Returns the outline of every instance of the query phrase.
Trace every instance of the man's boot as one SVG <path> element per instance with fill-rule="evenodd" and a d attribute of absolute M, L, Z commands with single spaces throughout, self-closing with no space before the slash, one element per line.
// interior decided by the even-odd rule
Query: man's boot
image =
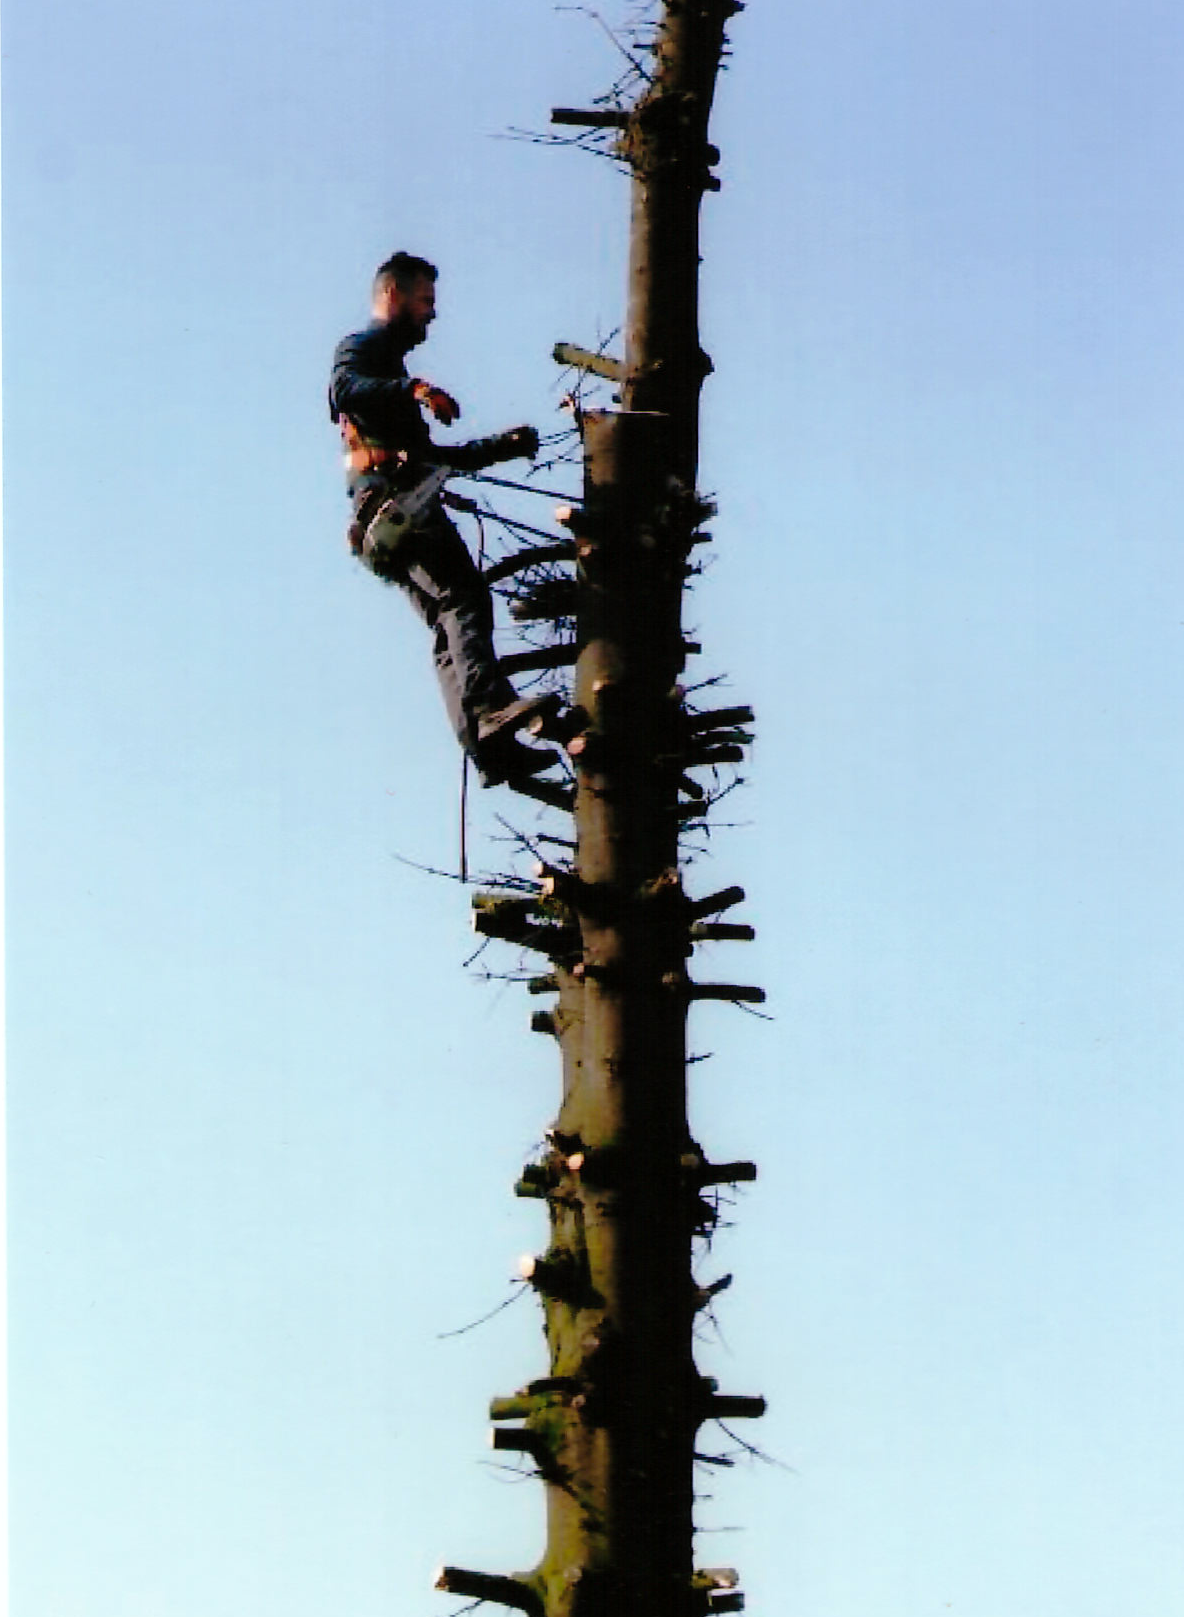
<path fill-rule="evenodd" d="M 553 693 L 532 698 L 517 699 L 503 708 L 486 712 L 479 717 L 477 727 L 477 739 L 478 747 L 497 742 L 499 738 L 509 739 L 513 733 L 527 725 L 532 719 L 556 711 L 561 705 L 559 697 Z"/>
<path fill-rule="evenodd" d="M 535 749 L 522 744 L 512 734 L 504 733 L 478 746 L 475 759 L 483 786 L 487 787 L 533 777 L 548 768 L 558 760 L 559 754 L 551 749 Z"/>

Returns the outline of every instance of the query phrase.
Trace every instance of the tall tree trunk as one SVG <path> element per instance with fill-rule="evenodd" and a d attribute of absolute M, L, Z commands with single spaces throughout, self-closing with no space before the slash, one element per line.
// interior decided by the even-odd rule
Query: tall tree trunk
<path fill-rule="evenodd" d="M 494 1400 L 493 1417 L 524 1425 L 499 1429 L 496 1442 L 532 1455 L 545 1482 L 548 1506 L 547 1552 L 536 1572 L 485 1586 L 487 1597 L 550 1617 L 677 1617 L 738 1607 L 741 1597 L 711 1590 L 712 1575 L 695 1576 L 692 1558 L 693 1467 L 697 1428 L 715 1410 L 713 1384 L 698 1376 L 692 1356 L 692 1326 L 701 1298 L 691 1275 L 691 1251 L 707 1170 L 689 1138 L 686 1107 L 686 1014 L 692 991 L 687 972 L 696 909 L 683 893 L 679 874 L 680 786 L 704 741 L 689 723 L 678 682 L 685 660 L 680 604 L 689 553 L 705 511 L 696 491 L 699 392 L 708 370 L 698 331 L 699 210 L 711 178 L 707 126 L 732 0 L 667 0 L 658 28 L 650 83 L 627 119 L 620 147 L 634 171 L 628 320 L 621 410 L 584 416 L 585 506 L 572 518 L 578 559 L 577 739 L 576 850 L 571 869 L 543 872 L 559 999 L 548 1027 L 560 1037 L 564 1076 L 563 1099 L 547 1159 L 530 1170 L 520 1189 L 549 1200 L 550 1245 L 527 1269 L 545 1304 L 551 1372 L 512 1398 Z M 474 1575 L 446 1568 L 440 1587 L 479 1595 Z"/>

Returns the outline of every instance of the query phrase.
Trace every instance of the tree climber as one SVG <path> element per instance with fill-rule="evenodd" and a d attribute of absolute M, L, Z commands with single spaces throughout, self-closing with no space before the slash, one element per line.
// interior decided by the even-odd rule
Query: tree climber
<path fill-rule="evenodd" d="M 423 410 L 444 426 L 451 426 L 462 414 L 456 400 L 441 388 L 409 375 L 404 356 L 424 341 L 435 314 L 437 268 L 423 258 L 399 251 L 379 267 L 372 286 L 372 320 L 365 330 L 345 337 L 335 350 L 329 396 L 331 418 L 341 426 L 354 519 L 348 532 L 352 551 L 377 577 L 398 585 L 433 632 L 435 665 L 450 722 L 486 786 L 534 775 L 556 760 L 554 752 L 524 746 L 514 733 L 553 704 L 554 698 L 520 699 L 499 668 L 493 641 L 493 605 L 488 587 L 443 505 L 442 486 L 448 471 L 475 471 L 494 462 L 537 454 L 539 434 L 529 426 L 453 448 L 433 444 Z"/>

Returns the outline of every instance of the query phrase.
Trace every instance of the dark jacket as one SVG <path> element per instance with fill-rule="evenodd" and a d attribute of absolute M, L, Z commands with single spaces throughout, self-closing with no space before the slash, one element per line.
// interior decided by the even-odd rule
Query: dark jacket
<path fill-rule="evenodd" d="M 394 451 L 405 451 L 416 461 L 431 458 L 430 432 L 412 392 L 413 382 L 406 368 L 404 337 L 396 323 L 372 322 L 365 330 L 345 337 L 335 349 L 329 392 L 330 415 L 335 422 L 347 415 L 365 438 Z M 348 480 L 350 495 L 357 495 L 375 482 L 374 476 L 349 473 Z"/>

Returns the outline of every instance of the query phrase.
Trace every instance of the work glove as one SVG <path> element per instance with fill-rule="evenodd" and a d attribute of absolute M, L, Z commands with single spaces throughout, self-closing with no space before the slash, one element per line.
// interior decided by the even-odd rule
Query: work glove
<path fill-rule="evenodd" d="M 539 433 L 533 426 L 525 425 L 510 430 L 502 435 L 505 446 L 507 459 L 523 457 L 533 459 L 537 456 L 540 444 Z"/>
<path fill-rule="evenodd" d="M 466 443 L 450 446 L 432 445 L 432 456 L 435 462 L 447 465 L 462 473 L 472 473 L 502 462 L 519 458 L 533 458 L 538 452 L 539 436 L 535 427 L 523 426 Z"/>
<path fill-rule="evenodd" d="M 443 426 L 450 426 L 461 417 L 461 410 L 457 401 L 444 390 L 422 379 L 417 379 L 413 384 L 412 393 L 417 404 L 427 408 L 435 419 Z"/>

